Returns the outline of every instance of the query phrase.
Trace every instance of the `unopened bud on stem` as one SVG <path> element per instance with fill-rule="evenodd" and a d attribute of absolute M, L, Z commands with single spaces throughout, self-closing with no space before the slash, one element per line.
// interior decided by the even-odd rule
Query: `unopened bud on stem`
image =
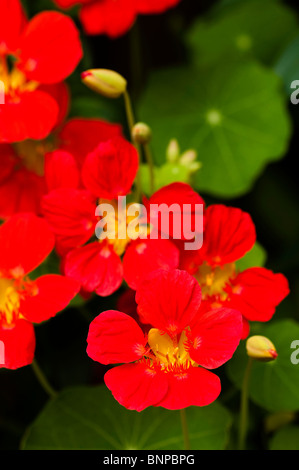
<path fill-rule="evenodd" d="M 132 137 L 135 143 L 141 144 L 143 145 L 149 143 L 152 135 L 150 127 L 147 124 L 140 122 L 136 124 L 135 124 L 132 130 Z"/>
<path fill-rule="evenodd" d="M 100 94 L 109 98 L 117 98 L 121 96 L 126 90 L 127 86 L 127 81 L 118 73 L 112 70 L 104 69 L 91 69 L 86 71 L 81 74 L 81 78 L 84 84 L 91 89 L 96 92 Z"/>
<path fill-rule="evenodd" d="M 272 361 L 276 359 L 278 355 L 276 351 L 275 347 L 271 341 L 267 338 L 263 336 L 256 335 L 256 336 L 249 337 L 246 343 L 246 347 L 248 356 L 257 360 L 264 362 L 268 362 Z"/>

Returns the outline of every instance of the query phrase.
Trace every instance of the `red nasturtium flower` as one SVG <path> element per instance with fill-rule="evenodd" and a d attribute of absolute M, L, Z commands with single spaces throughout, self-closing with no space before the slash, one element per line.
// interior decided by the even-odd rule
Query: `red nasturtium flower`
<path fill-rule="evenodd" d="M 32 280 L 27 275 L 43 262 L 53 249 L 54 245 L 54 237 L 46 221 L 30 213 L 14 215 L 0 227 L 0 340 L 4 345 L 4 355 L 5 363 L 0 366 L 11 369 L 15 369 L 30 364 L 34 358 L 35 346 L 35 334 L 33 324 L 47 320 L 66 307 L 79 290 L 79 285 L 76 281 L 57 274 L 47 274 Z"/>
<path fill-rule="evenodd" d="M 227 307 L 239 310 L 243 316 L 243 339 L 249 335 L 249 321 L 267 322 L 271 319 L 278 305 L 289 293 L 288 281 L 283 274 L 274 274 L 271 270 L 261 267 L 253 267 L 240 272 L 236 265 L 236 261 L 242 258 L 253 246 L 256 240 L 256 230 L 250 215 L 240 209 L 218 204 L 207 207 L 205 214 L 205 223 L 203 245 L 200 250 L 193 252 L 181 252 L 181 268 L 193 274 L 198 281 L 202 289 L 203 303 L 209 308 Z"/>
<path fill-rule="evenodd" d="M 28 139 L 43 139 L 50 133 L 59 118 L 59 106 L 53 91 L 53 85 L 61 82 L 71 74 L 79 62 L 82 56 L 82 49 L 78 31 L 73 21 L 67 16 L 61 13 L 52 11 L 45 11 L 38 14 L 29 21 L 26 18 L 19 0 L 0 0 L 0 80 L 4 84 L 5 96 L 5 103 L 0 105 L 0 142 L 18 142 Z"/>
<path fill-rule="evenodd" d="M 179 260 L 179 252 L 176 246 L 168 240 L 153 240 L 146 236 L 146 227 L 144 231 L 145 238 L 132 239 L 128 237 L 121 238 L 117 235 L 127 228 L 131 216 L 127 215 L 127 206 L 124 211 L 119 211 L 117 197 L 128 195 L 131 191 L 138 168 L 138 155 L 134 146 L 122 137 L 115 137 L 98 145 L 86 158 L 82 167 L 81 177 L 85 187 L 63 188 L 54 189 L 44 197 L 42 203 L 43 213 L 56 236 L 56 248 L 59 255 L 63 257 L 62 264 L 64 273 L 80 282 L 83 290 L 89 292 L 95 292 L 99 295 L 104 296 L 109 295 L 118 289 L 124 278 L 134 289 L 144 274 L 158 268 L 174 268 L 178 266 Z M 96 215 L 96 208 L 99 203 L 109 203 L 113 206 L 114 211 L 112 223 L 116 233 L 110 234 L 107 227 L 107 238 L 94 240 L 96 226 L 102 217 Z"/>
<path fill-rule="evenodd" d="M 85 158 L 100 142 L 122 133 L 121 126 L 98 119 L 87 119 L 73 118 L 62 124 L 68 105 L 68 99 L 65 88 L 61 83 L 58 90 L 56 90 L 61 106 L 61 119 L 60 126 L 45 139 L 41 141 L 28 140 L 13 144 L 0 144 L 0 218 L 5 219 L 18 212 L 32 212 L 40 215 L 40 203 L 43 195 L 57 187 L 72 187 L 79 184 L 80 177 L 79 172 Z"/>
<path fill-rule="evenodd" d="M 161 13 L 177 5 L 180 0 L 54 0 L 55 3 L 62 8 L 68 8 L 77 5 L 81 5 L 79 16 L 85 30 L 86 34 L 105 34 L 113 38 L 117 37 L 127 32 L 131 28 L 138 14 L 156 14 Z"/>
<path fill-rule="evenodd" d="M 105 383 L 119 403 L 129 409 L 140 411 L 149 406 L 159 406 L 169 409 L 180 409 L 190 406 L 205 406 L 214 401 L 222 390 L 219 377 L 208 370 L 218 368 L 231 358 L 240 341 L 242 326 L 242 318 L 240 312 L 226 308 L 221 308 L 210 311 L 200 310 L 201 290 L 194 277 L 184 270 L 155 270 L 138 285 L 136 293 L 136 299 L 141 322 L 152 327 L 145 333 L 137 322 L 131 317 L 123 312 L 111 310 L 103 312 L 91 322 L 87 339 L 87 354 L 94 360 L 106 365 L 111 364 L 122 364 L 108 370 L 104 377 Z"/>

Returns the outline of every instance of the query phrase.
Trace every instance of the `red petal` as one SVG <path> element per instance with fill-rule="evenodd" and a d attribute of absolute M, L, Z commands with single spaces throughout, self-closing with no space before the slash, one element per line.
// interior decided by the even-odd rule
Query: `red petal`
<path fill-rule="evenodd" d="M 137 0 L 137 7 L 138 13 L 145 14 L 152 14 L 161 13 L 172 7 L 176 6 L 180 1 L 181 0 Z"/>
<path fill-rule="evenodd" d="M 8 96 L 5 97 L 5 105 L 0 106 L 0 142 L 19 142 L 27 139 L 40 140 L 46 138 L 56 123 L 58 116 L 58 106 L 55 100 L 48 93 L 38 90 L 19 93 L 17 98 L 12 99 Z"/>
<path fill-rule="evenodd" d="M 88 344 L 87 353 L 92 359 L 103 364 L 110 364 L 127 363 L 135 361 L 141 358 L 144 353 L 147 341 L 141 329 L 134 319 L 124 313 L 118 311 L 110 310 L 101 313 L 91 322 L 87 339 Z"/>
<path fill-rule="evenodd" d="M 203 260 L 207 262 L 211 265 L 231 263 L 239 259 L 247 253 L 253 246 L 256 240 L 256 234 L 255 227 L 249 214 L 237 208 L 227 207 L 223 205 L 211 205 L 206 211 L 204 238 L 203 248 L 200 253 Z"/>
<path fill-rule="evenodd" d="M 19 46 L 20 35 L 25 24 L 26 20 L 22 7 L 20 0 L 1 0 L 0 30 L 0 55 L 4 55 L 16 52 Z"/>
<path fill-rule="evenodd" d="M 221 385 L 219 377 L 212 373 L 200 367 L 191 367 L 184 372 L 178 373 L 168 373 L 167 376 L 169 384 L 168 392 L 165 398 L 161 402 L 156 405 L 171 410 L 176 410 L 185 408 L 191 406 L 207 406 L 217 399 L 221 390 Z"/>
<path fill-rule="evenodd" d="M 63 123 L 66 118 L 69 111 L 70 103 L 70 94 L 69 89 L 66 83 L 62 82 L 58 83 L 45 85 L 40 85 L 39 88 L 40 91 L 43 91 L 52 96 L 56 102 L 59 108 L 59 113 L 56 122 L 55 127 L 55 131 Z"/>
<path fill-rule="evenodd" d="M 4 345 L 4 365 L 0 353 L 0 368 L 3 367 L 10 369 L 16 369 L 31 364 L 34 358 L 35 346 L 36 343 L 35 338 L 35 334 L 33 325 L 25 320 L 19 318 L 14 328 L 8 329 L 0 328 L 0 346 L 2 351 Z"/>
<path fill-rule="evenodd" d="M 136 293 L 136 301 L 138 305 L 138 312 L 143 323 L 150 324 L 172 336 L 177 334 L 190 324 L 197 313 L 199 309 L 201 301 L 201 290 L 196 280 L 186 272 L 175 269 L 170 271 L 160 270 L 154 271 L 139 284 Z"/>
<path fill-rule="evenodd" d="M 45 191 L 45 185 L 44 178 L 24 168 L 20 168 L 19 170 L 15 170 L 2 184 L 0 182 L 0 218 L 7 218 L 14 214 L 22 212 L 31 212 L 36 214 L 40 214 L 40 201 Z"/>
<path fill-rule="evenodd" d="M 30 272 L 43 262 L 50 253 L 54 247 L 54 236 L 45 220 L 29 213 L 23 214 L 16 214 L 6 221 L 0 228 L 0 271 L 12 277 L 19 277 Z"/>
<path fill-rule="evenodd" d="M 92 200 L 88 192 L 71 188 L 60 188 L 52 191 L 43 198 L 41 205 L 42 211 L 56 237 L 56 247 L 59 254 L 64 254 L 68 251 L 88 241 L 94 233 L 96 222 L 95 212 L 96 206 Z"/>
<path fill-rule="evenodd" d="M 80 13 L 80 19 L 87 34 L 106 34 L 112 38 L 117 37 L 127 32 L 133 24 L 136 16 L 135 0 L 114 0 L 112 3 L 111 0 L 101 0 L 92 2 L 83 6 Z"/>
<path fill-rule="evenodd" d="M 114 124 L 98 119 L 85 119 L 73 118 L 64 125 L 59 135 L 59 148 L 67 151 L 74 156 L 80 169 L 86 157 L 86 156 L 98 146 L 100 142 L 104 142 L 115 136 L 120 136 L 122 133 L 122 127 L 118 124 Z"/>
<path fill-rule="evenodd" d="M 90 292 L 94 291 L 101 296 L 107 296 L 113 293 L 120 287 L 123 277 L 123 271 L 121 261 L 118 255 L 114 252 L 112 248 L 105 243 L 93 242 L 69 252 L 66 257 L 64 266 L 65 274 L 80 282 L 83 289 Z"/>
<path fill-rule="evenodd" d="M 15 167 L 18 161 L 12 146 L 8 144 L 0 144 L 0 184 L 5 184 L 7 180 L 13 173 Z"/>
<path fill-rule="evenodd" d="M 64 309 L 80 290 L 80 286 L 78 282 L 60 275 L 50 274 L 39 277 L 33 282 L 36 290 L 32 296 L 25 296 L 20 305 L 20 310 L 26 319 L 34 323 L 39 323 L 49 319 Z"/>
<path fill-rule="evenodd" d="M 271 271 L 267 269 L 259 267 L 250 268 L 242 272 L 232 281 L 233 287 L 228 290 L 230 300 L 228 306 L 241 312 L 248 321 L 259 321 L 264 322 L 270 320 L 275 312 L 276 308 L 279 304 L 289 293 L 289 289 L 288 282 L 284 275 L 280 274 L 275 274 Z"/>
<path fill-rule="evenodd" d="M 190 341 L 189 346 L 189 353 L 191 358 L 198 364 L 209 369 L 213 369 L 221 366 L 230 359 L 238 346 L 241 338 L 243 324 L 242 319 L 242 315 L 237 311 L 225 308 L 218 308 L 210 311 L 198 314 L 194 321 L 195 324 L 191 330 L 190 334 L 187 334 Z"/>
<path fill-rule="evenodd" d="M 153 370 L 144 363 L 140 362 L 141 363 L 129 364 L 115 367 L 107 372 L 104 377 L 105 384 L 110 390 L 117 401 L 123 406 L 130 410 L 141 411 L 150 406 L 155 405 L 161 401 L 166 394 L 168 389 L 168 384 L 166 374 L 160 371 Z"/>
<path fill-rule="evenodd" d="M 38 14 L 29 22 L 27 27 L 24 32 L 21 41 L 21 47 L 20 62 L 18 66 L 26 75 L 29 80 L 33 80 L 41 83 L 48 84 L 60 82 L 66 78 L 72 73 L 82 57 L 82 49 L 78 31 L 74 23 L 69 17 L 58 12 L 50 11 L 46 11 Z"/>
<path fill-rule="evenodd" d="M 91 193 L 100 198 L 109 199 L 115 199 L 119 196 L 127 195 L 130 191 L 134 181 L 138 168 L 138 155 L 136 150 L 133 145 L 121 137 L 116 137 L 104 142 L 100 143 L 93 152 L 89 153 L 83 165 L 82 174 L 83 181 L 86 187 Z"/>
<path fill-rule="evenodd" d="M 45 177 L 47 185 L 49 191 L 60 188 L 77 188 L 79 184 L 79 180 L 80 176 L 78 168 L 75 160 L 73 156 L 67 152 L 59 150 L 56 150 L 45 155 Z"/>
<path fill-rule="evenodd" d="M 132 242 L 127 249 L 123 258 L 124 278 L 125 280 L 132 289 L 136 289 L 141 280 L 151 272 L 160 268 L 165 270 L 177 268 L 179 263 L 179 251 L 171 241 L 167 240 L 156 240 L 146 239 L 144 240 L 137 240 Z"/>
<path fill-rule="evenodd" d="M 163 187 L 152 195 L 147 203 L 150 222 L 153 227 L 153 231 L 160 233 L 167 238 L 172 237 L 175 239 L 191 240 L 193 237 L 190 232 L 202 233 L 204 200 L 187 184 L 178 182 Z"/>
<path fill-rule="evenodd" d="M 248 321 L 244 316 L 242 317 L 243 321 L 243 326 L 241 339 L 246 339 L 249 335 L 250 330 L 250 326 Z"/>
<path fill-rule="evenodd" d="M 95 0 L 53 0 L 59 7 L 64 8 L 69 8 L 71 7 L 79 4 L 90 3 Z"/>

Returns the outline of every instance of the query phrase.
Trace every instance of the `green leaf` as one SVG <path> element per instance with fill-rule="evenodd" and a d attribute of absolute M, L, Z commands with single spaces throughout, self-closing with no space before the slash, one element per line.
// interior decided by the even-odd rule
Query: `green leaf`
<path fill-rule="evenodd" d="M 290 95 L 294 91 L 291 87 L 292 82 L 299 79 L 299 56 L 298 52 L 299 44 L 299 33 L 290 43 L 285 49 L 280 56 L 274 65 L 274 69 L 277 74 L 282 78 L 285 86 L 286 92 Z"/>
<path fill-rule="evenodd" d="M 281 90 L 280 80 L 273 72 L 253 62 L 247 62 L 226 67 L 220 65 L 216 68 L 203 72 L 189 67 L 159 70 L 152 74 L 139 106 L 139 113 L 143 120 L 149 124 L 153 131 L 152 146 L 155 161 L 163 164 L 166 146 L 170 140 L 176 138 L 182 148 L 194 148 L 202 165 L 195 179 L 196 189 L 220 197 L 236 197 L 248 191 L 269 162 L 282 158 L 287 149 L 291 132 L 291 125 L 286 102 Z"/>
<path fill-rule="evenodd" d="M 269 411 L 294 411 L 299 410 L 299 365 L 291 363 L 291 355 L 294 351 L 291 347 L 291 343 L 295 340 L 299 340 L 299 323 L 290 319 L 274 321 L 272 324 L 259 326 L 257 334 L 265 336 L 273 342 L 278 353 L 278 356 L 274 362 L 265 363 L 254 361 L 250 378 L 249 395 L 252 401 Z M 241 388 L 244 372 L 248 358 L 246 353 L 245 342 L 242 342 L 227 367 L 228 376 L 237 388 Z"/>
<path fill-rule="evenodd" d="M 23 440 L 22 449 L 46 450 L 50 449 L 71 450 L 90 449 L 99 450 L 139 450 L 160 449 L 179 450 L 183 449 L 183 443 L 179 411 L 170 411 L 160 408 L 151 407 L 141 412 L 130 411 L 119 405 L 105 386 L 91 387 L 80 386 L 65 390 L 55 399 L 49 402 L 31 426 Z M 223 406 L 216 402 L 209 406 L 201 408 L 191 407 L 186 410 L 192 449 L 223 449 L 227 441 L 231 420 L 230 414 Z"/>
<path fill-rule="evenodd" d="M 259 0 L 254 1 L 238 2 L 228 8 L 220 10 L 218 15 L 210 17 L 207 21 L 200 19 L 194 23 L 188 33 L 187 41 L 191 48 L 193 61 L 201 67 L 213 65 L 224 59 L 228 61 L 244 58 L 256 58 L 267 64 L 272 64 L 278 53 L 282 51 L 298 31 L 298 23 L 294 10 L 278 2 L 263 0 L 263 8 Z"/>
<path fill-rule="evenodd" d="M 267 255 L 265 249 L 257 242 L 256 242 L 252 249 L 242 258 L 236 262 L 237 268 L 241 271 L 253 267 L 260 267 L 264 266 L 266 261 Z"/>
<path fill-rule="evenodd" d="M 299 426 L 290 425 L 283 428 L 277 432 L 271 440 L 270 445 L 270 450 L 299 450 Z"/>

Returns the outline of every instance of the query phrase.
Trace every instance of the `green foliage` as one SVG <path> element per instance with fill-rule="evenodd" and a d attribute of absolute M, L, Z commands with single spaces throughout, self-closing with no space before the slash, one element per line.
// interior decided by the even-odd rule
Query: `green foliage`
<path fill-rule="evenodd" d="M 290 347 L 294 340 L 299 339 L 299 323 L 291 319 L 285 320 L 277 320 L 258 328 L 258 334 L 265 336 L 273 342 L 278 353 L 278 356 L 274 362 L 265 363 L 254 361 L 250 379 L 249 392 L 249 396 L 252 401 L 264 409 L 271 411 L 294 411 L 299 410 L 299 365 L 291 363 L 291 355 L 294 350 Z M 245 342 L 242 342 L 237 351 L 230 362 L 227 367 L 228 376 L 238 389 L 241 387 L 244 372 L 248 358 L 246 353 Z"/>
<path fill-rule="evenodd" d="M 288 7 L 280 3 L 269 0 L 263 0 L 262 8 L 260 0 L 239 1 L 226 8 L 221 9 L 220 13 L 208 17 L 208 19 L 200 18 L 195 21 L 187 36 L 187 41 L 191 49 L 193 61 L 201 67 L 211 66 L 223 61 L 238 61 L 244 58 L 255 58 L 266 64 L 272 64 L 279 54 L 298 31 L 298 23 L 293 11 Z"/>
<path fill-rule="evenodd" d="M 139 112 L 143 120 L 149 124 L 153 132 L 152 146 L 156 162 L 161 164 L 164 160 L 165 150 L 170 139 L 176 138 L 183 148 L 195 148 L 202 166 L 195 179 L 196 189 L 220 197 L 235 197 L 248 191 L 269 162 L 282 158 L 288 147 L 291 130 L 290 120 L 284 98 L 281 93 L 280 81 L 273 72 L 253 62 L 247 62 L 226 67 L 225 64 L 218 65 L 216 69 L 203 71 L 189 67 L 159 70 L 152 74 L 140 104 Z"/>
<path fill-rule="evenodd" d="M 84 449 L 93 450 L 160 450 L 183 450 L 183 443 L 179 411 L 170 411 L 160 408 L 149 408 L 142 412 L 129 411 L 118 404 L 104 385 L 96 387 L 78 387 L 64 390 L 57 398 L 49 402 L 31 426 L 23 441 L 22 448 L 26 450 L 68 450 L 73 449 L 80 450 Z M 191 407 L 186 410 L 192 449 L 208 449 L 215 450 L 224 448 L 227 442 L 231 419 L 229 412 L 217 402 L 210 406 L 201 408 Z"/>
<path fill-rule="evenodd" d="M 270 450 L 299 450 L 299 426 L 290 425 L 281 429 L 275 434 L 271 440 L 270 445 Z"/>

